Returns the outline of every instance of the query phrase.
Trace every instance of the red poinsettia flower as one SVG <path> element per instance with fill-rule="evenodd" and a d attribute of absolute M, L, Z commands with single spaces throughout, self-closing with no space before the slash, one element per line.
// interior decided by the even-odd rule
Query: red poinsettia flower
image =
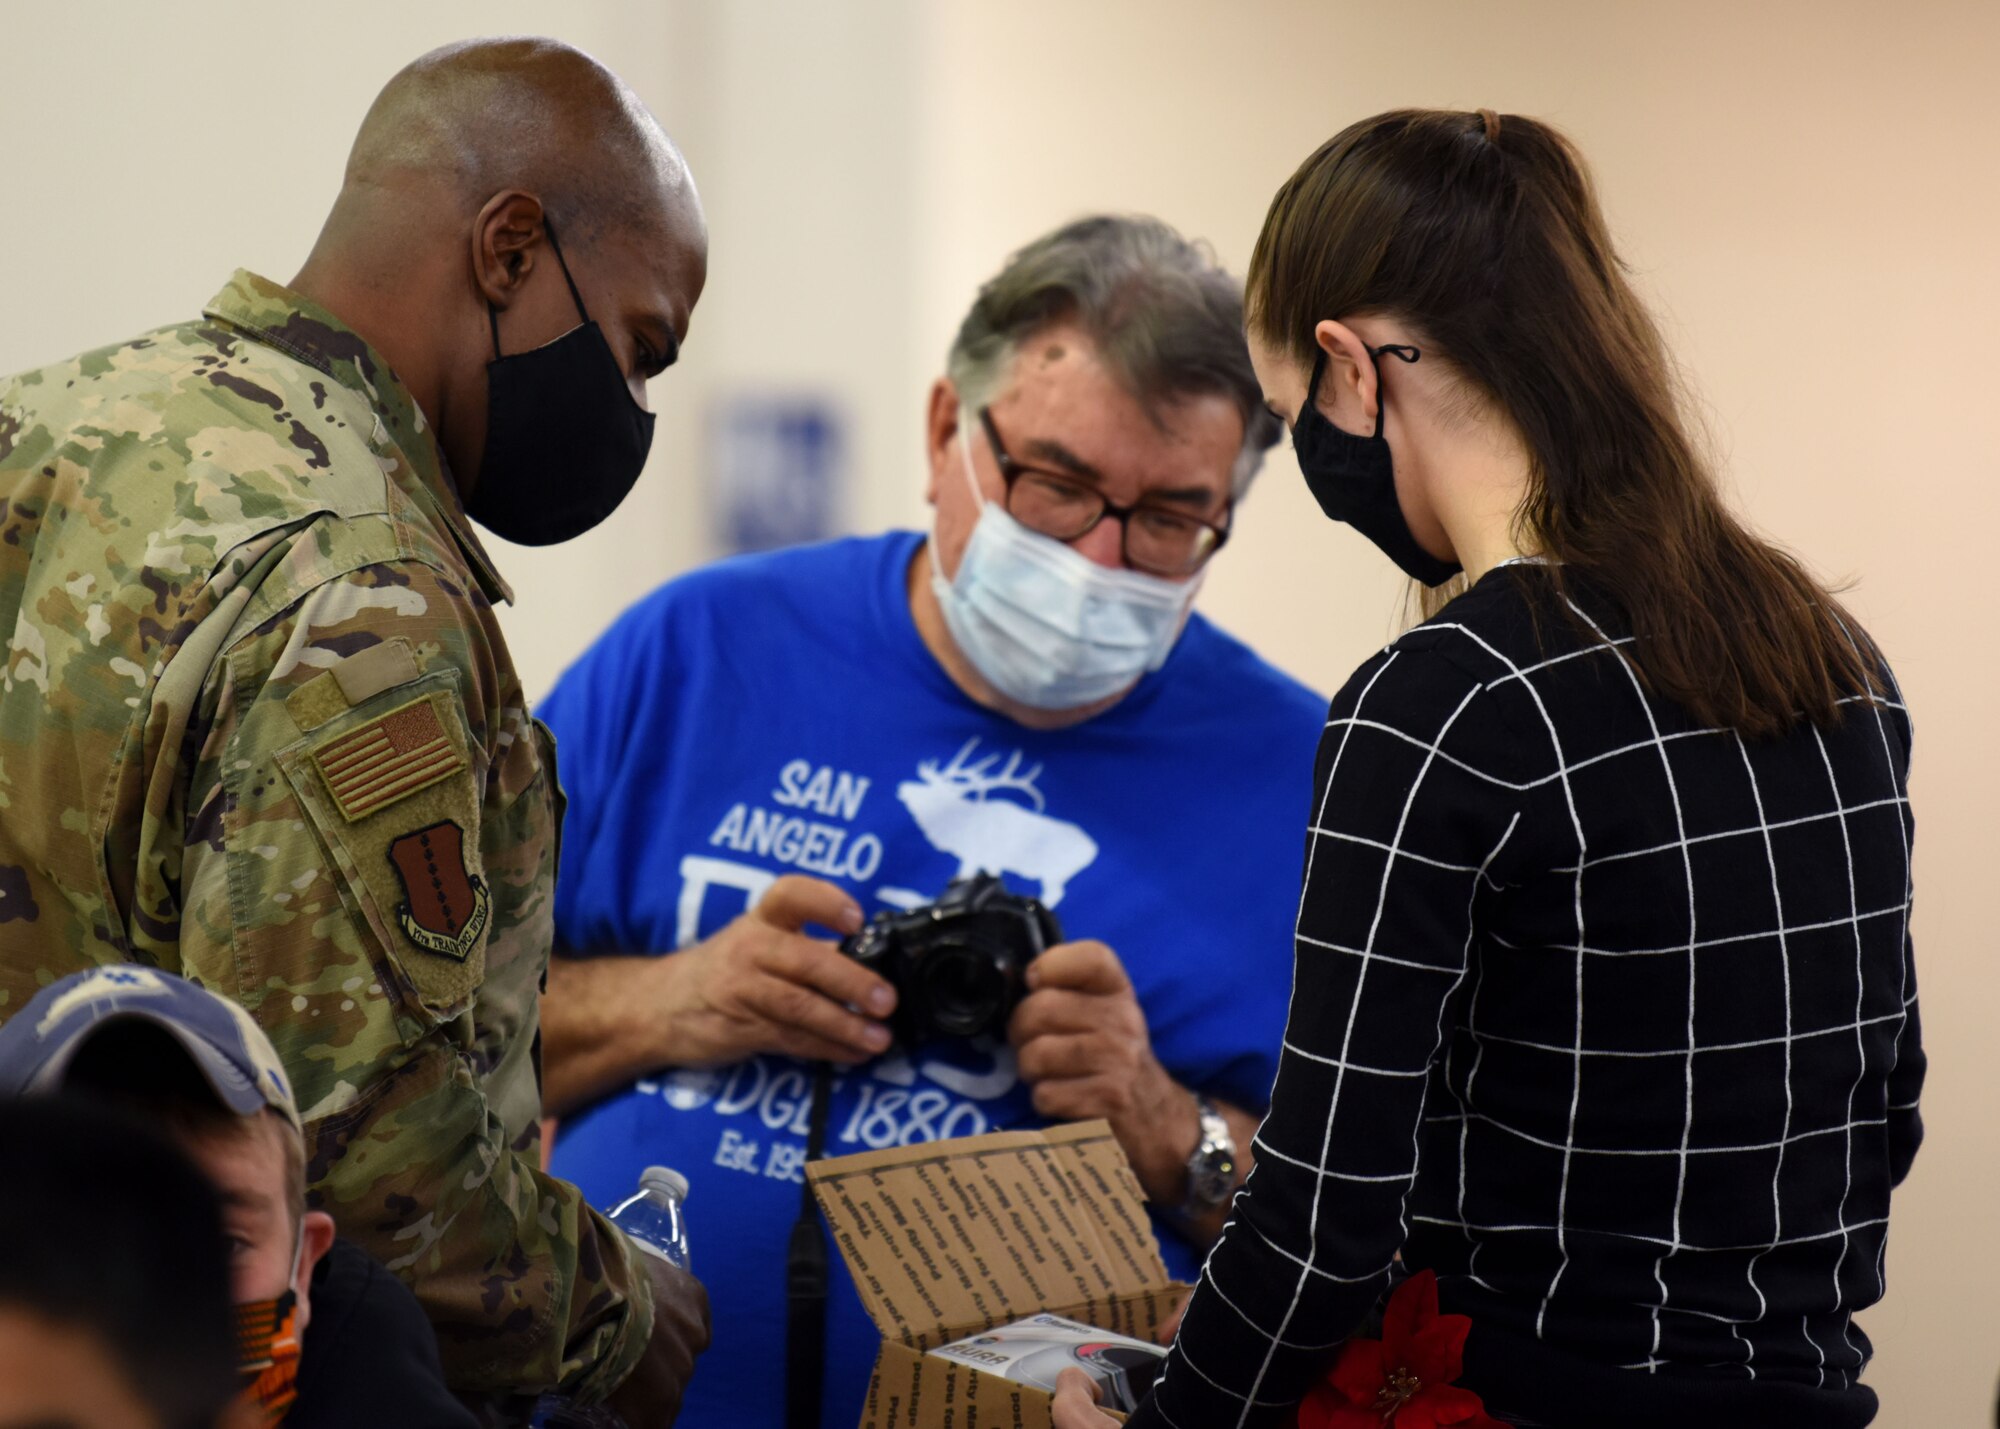
<path fill-rule="evenodd" d="M 1486 1413 L 1478 1395 L 1452 1384 L 1461 1372 L 1463 1347 L 1472 1323 L 1468 1316 L 1439 1314 L 1436 1275 L 1426 1268 L 1407 1279 L 1389 1298 L 1381 1340 L 1349 1339 L 1328 1378 L 1312 1390 L 1300 1407 L 1298 1429 L 1505 1429 Z"/>

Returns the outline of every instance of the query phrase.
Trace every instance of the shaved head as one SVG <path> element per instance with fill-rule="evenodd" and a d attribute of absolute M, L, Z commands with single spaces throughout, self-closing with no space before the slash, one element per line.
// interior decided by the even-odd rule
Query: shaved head
<path fill-rule="evenodd" d="M 489 407 L 489 363 L 545 346 L 588 321 L 597 325 L 635 404 L 646 406 L 646 385 L 677 360 L 706 277 L 708 236 L 700 199 L 682 154 L 634 90 L 593 57 L 558 41 L 536 38 L 466 40 L 426 53 L 394 75 L 371 104 L 354 141 L 339 194 L 293 288 L 330 310 L 380 352 L 429 418 L 460 497 L 470 503 L 481 483 Z"/>
<path fill-rule="evenodd" d="M 472 39 L 435 49 L 399 71 L 378 95 L 362 123 L 346 167 L 343 199 L 420 182 L 447 190 L 469 214 L 497 192 L 517 188 L 537 195 L 565 240 L 586 246 L 616 227 L 641 231 L 694 198 L 688 169 L 675 145 L 630 87 L 589 55 L 557 41 L 535 38 Z"/>

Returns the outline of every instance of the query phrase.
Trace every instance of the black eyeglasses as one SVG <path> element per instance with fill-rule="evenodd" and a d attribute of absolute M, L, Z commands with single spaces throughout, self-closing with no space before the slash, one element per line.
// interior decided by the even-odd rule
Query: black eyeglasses
<path fill-rule="evenodd" d="M 1127 507 L 1112 503 L 1096 487 L 1067 474 L 1019 462 L 1007 451 L 988 409 L 982 406 L 978 414 L 1006 487 L 1004 506 L 1009 515 L 1031 530 L 1065 543 L 1080 540 L 1108 516 L 1121 524 L 1123 560 L 1138 571 L 1170 578 L 1184 578 L 1196 572 L 1228 541 L 1228 523 L 1220 525 L 1163 506 L 1141 502 Z"/>

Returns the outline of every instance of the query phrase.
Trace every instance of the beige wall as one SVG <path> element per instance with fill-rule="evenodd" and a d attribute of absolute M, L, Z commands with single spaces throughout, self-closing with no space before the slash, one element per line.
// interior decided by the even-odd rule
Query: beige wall
<path fill-rule="evenodd" d="M 538 696 L 621 608 L 665 578 L 711 554 L 708 500 L 699 480 L 706 415 L 720 397 L 746 389 L 829 393 L 848 423 L 858 481 L 845 502 L 848 524 L 869 529 L 912 517 L 906 484 L 884 475 L 913 449 L 911 270 L 920 232 L 915 210 L 921 27 L 915 0 L 837 6 L 790 0 L 666 5 L 573 0 L 558 11 L 528 0 L 344 0 L 337 10 L 230 0 L 194 9 L 120 0 L 81 6 L 55 0 L 0 0 L 0 52 L 64 99 L 23 104 L 19 75 L 4 113 L 6 158 L 0 165 L 0 372 L 9 372 L 193 314 L 239 264 L 284 282 L 298 269 L 337 186 L 354 127 L 386 77 L 427 48 L 472 34 L 553 33 L 598 55 L 627 78 L 677 137 L 691 162 L 713 232 L 709 280 L 680 366 L 650 394 L 660 419 L 647 474 L 614 521 L 564 547 L 533 550 L 491 543 L 519 599 L 507 626 L 529 690 Z"/>
<path fill-rule="evenodd" d="M 1990 1187 L 2000 1174 L 1991 1038 L 2000 969 L 1986 964 L 1998 778 L 1982 572 L 2000 488 L 1993 424 L 2000 324 L 2000 123 L 1989 95 L 2000 56 L 2000 5 L 1984 0 L 1911 0 L 1896 7 L 1699 0 L 1671 5 L 1230 0 L 1031 0 L 946 6 L 909 0 L 709 0 L 667 5 L 481 3 L 90 7 L 0 0 L 11 88 L 0 243 L 0 372 L 185 315 L 239 262 L 288 277 L 315 231 L 355 120 L 387 72 L 427 46 L 461 34 L 554 27 L 625 72 L 682 140 L 708 204 L 715 241 L 710 283 L 682 367 L 653 391 L 663 418 L 649 477 L 616 522 L 565 549 L 501 554 L 522 596 L 508 626 L 536 691 L 629 599 L 708 552 L 700 422 L 714 398 L 753 385 L 827 392 L 851 418 L 857 482 L 845 509 L 857 529 L 920 520 L 919 401 L 972 286 L 1016 243 L 1076 212 L 1106 208 L 1156 211 L 1242 265 L 1271 191 L 1312 146 L 1346 122 L 1394 104 L 1489 105 L 1554 119 L 1592 156 L 1615 231 L 1680 350 L 1742 506 L 1824 572 L 1859 580 L 1850 600 L 1895 657 L 1917 718 L 1918 948 L 1932 1069 L 1928 1146 L 1896 1204 L 1888 1301 L 1867 1316 L 1886 1425 L 1986 1423 L 2000 1350 L 1989 1307 L 2000 1266 Z M 1205 607 L 1302 677 L 1327 690 L 1392 630 L 1400 594 L 1385 561 L 1320 517 L 1280 451 L 1204 597 Z"/>

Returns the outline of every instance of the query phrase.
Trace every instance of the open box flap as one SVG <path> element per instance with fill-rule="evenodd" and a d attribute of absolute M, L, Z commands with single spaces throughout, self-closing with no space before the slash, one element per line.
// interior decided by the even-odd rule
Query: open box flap
<path fill-rule="evenodd" d="M 811 1163 L 806 1172 L 866 1309 L 884 1339 L 923 1350 L 1052 1307 L 1090 1322 L 1092 1312 L 1109 1318 L 1128 1301 L 1148 1302 L 1169 1283 L 1143 1204 L 1143 1193 L 1107 1123 L 1100 1120 L 1034 1131 L 1008 1132 L 887 1150 Z"/>

